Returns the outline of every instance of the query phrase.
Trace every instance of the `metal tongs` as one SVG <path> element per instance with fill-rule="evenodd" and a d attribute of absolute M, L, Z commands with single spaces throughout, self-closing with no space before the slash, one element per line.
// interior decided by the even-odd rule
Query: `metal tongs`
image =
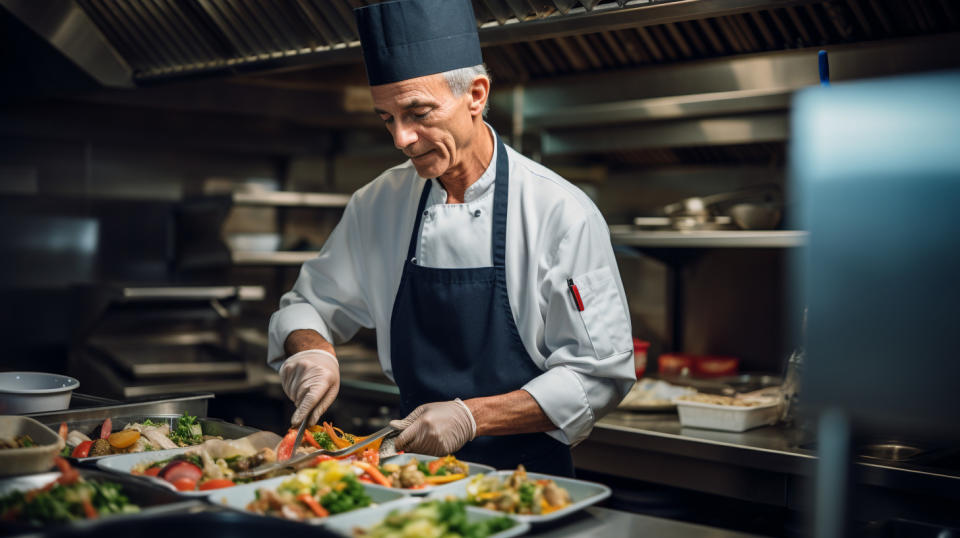
<path fill-rule="evenodd" d="M 285 468 L 294 468 L 299 464 L 313 459 L 322 455 L 338 458 L 360 450 L 377 440 L 387 437 L 399 431 L 389 425 L 369 436 L 362 441 L 348 447 L 333 451 L 322 449 L 306 454 L 295 456 L 283 461 L 279 461 L 250 470 L 234 474 L 235 479 L 255 478 Z M 306 423 L 306 419 L 298 431 L 298 435 L 294 445 L 294 454 L 302 438 Z"/>

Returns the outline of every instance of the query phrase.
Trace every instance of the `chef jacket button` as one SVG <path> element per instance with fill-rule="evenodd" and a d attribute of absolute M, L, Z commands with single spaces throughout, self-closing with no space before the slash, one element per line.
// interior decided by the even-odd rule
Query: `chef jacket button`
<path fill-rule="evenodd" d="M 424 216 L 429 216 L 429 212 L 428 210 L 424 210 L 423 215 Z"/>
<path fill-rule="evenodd" d="M 481 214 L 481 210 L 478 209 L 474 211 L 473 216 L 475 217 L 479 217 Z"/>

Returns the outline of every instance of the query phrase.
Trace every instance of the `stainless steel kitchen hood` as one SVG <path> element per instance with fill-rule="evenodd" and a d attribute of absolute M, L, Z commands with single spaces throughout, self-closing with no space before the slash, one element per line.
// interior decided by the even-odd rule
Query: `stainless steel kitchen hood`
<path fill-rule="evenodd" d="M 561 75 L 587 73 L 744 54 L 960 31 L 960 5 L 950 0 L 654 0 L 473 0 L 486 60 L 501 83 L 524 82 Z M 119 86 L 193 76 L 262 72 L 360 62 L 359 44 L 351 10 L 376 0 L 7 0 L 0 0 L 1 4 L 107 86 Z"/>
<path fill-rule="evenodd" d="M 45 0 L 41 2 L 33 0 L 0 0 L 0 4 L 27 26 L 42 37 L 54 47 L 102 85 L 110 87 L 133 87 L 133 70 L 105 37 L 83 9 L 74 0 Z"/>

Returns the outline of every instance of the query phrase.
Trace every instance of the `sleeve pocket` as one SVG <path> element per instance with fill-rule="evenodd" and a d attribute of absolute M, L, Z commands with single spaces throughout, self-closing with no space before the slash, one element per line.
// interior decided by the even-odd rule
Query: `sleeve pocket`
<path fill-rule="evenodd" d="M 589 336 L 595 355 L 599 360 L 633 349 L 629 323 L 619 294 L 617 285 L 609 267 L 603 267 L 578 276 L 572 279 L 580 294 L 584 307 L 579 313 Z M 571 296 L 571 304 L 576 308 Z"/>

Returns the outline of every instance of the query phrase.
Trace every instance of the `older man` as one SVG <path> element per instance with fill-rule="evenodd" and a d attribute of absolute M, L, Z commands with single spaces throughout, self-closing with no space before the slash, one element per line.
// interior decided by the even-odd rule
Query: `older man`
<path fill-rule="evenodd" d="M 269 363 L 278 367 L 285 392 L 298 406 L 291 422 L 316 421 L 338 394 L 339 370 L 332 342 L 348 340 L 360 327 L 377 327 L 379 356 L 384 372 L 397 383 L 406 418 L 391 423 L 402 430 L 396 445 L 408 451 L 438 455 L 456 453 L 460 458 L 509 469 L 522 462 L 530 470 L 570 476 L 573 470 L 569 447 L 587 437 L 595 421 L 618 403 L 633 382 L 632 341 L 626 301 L 603 217 L 586 195 L 553 172 L 508 148 L 482 118 L 490 93 L 490 80 L 483 65 L 472 7 L 468 0 L 399 0 L 355 10 L 375 110 L 407 159 L 356 192 L 318 257 L 305 263 L 293 290 L 285 295 L 270 324 Z"/>

